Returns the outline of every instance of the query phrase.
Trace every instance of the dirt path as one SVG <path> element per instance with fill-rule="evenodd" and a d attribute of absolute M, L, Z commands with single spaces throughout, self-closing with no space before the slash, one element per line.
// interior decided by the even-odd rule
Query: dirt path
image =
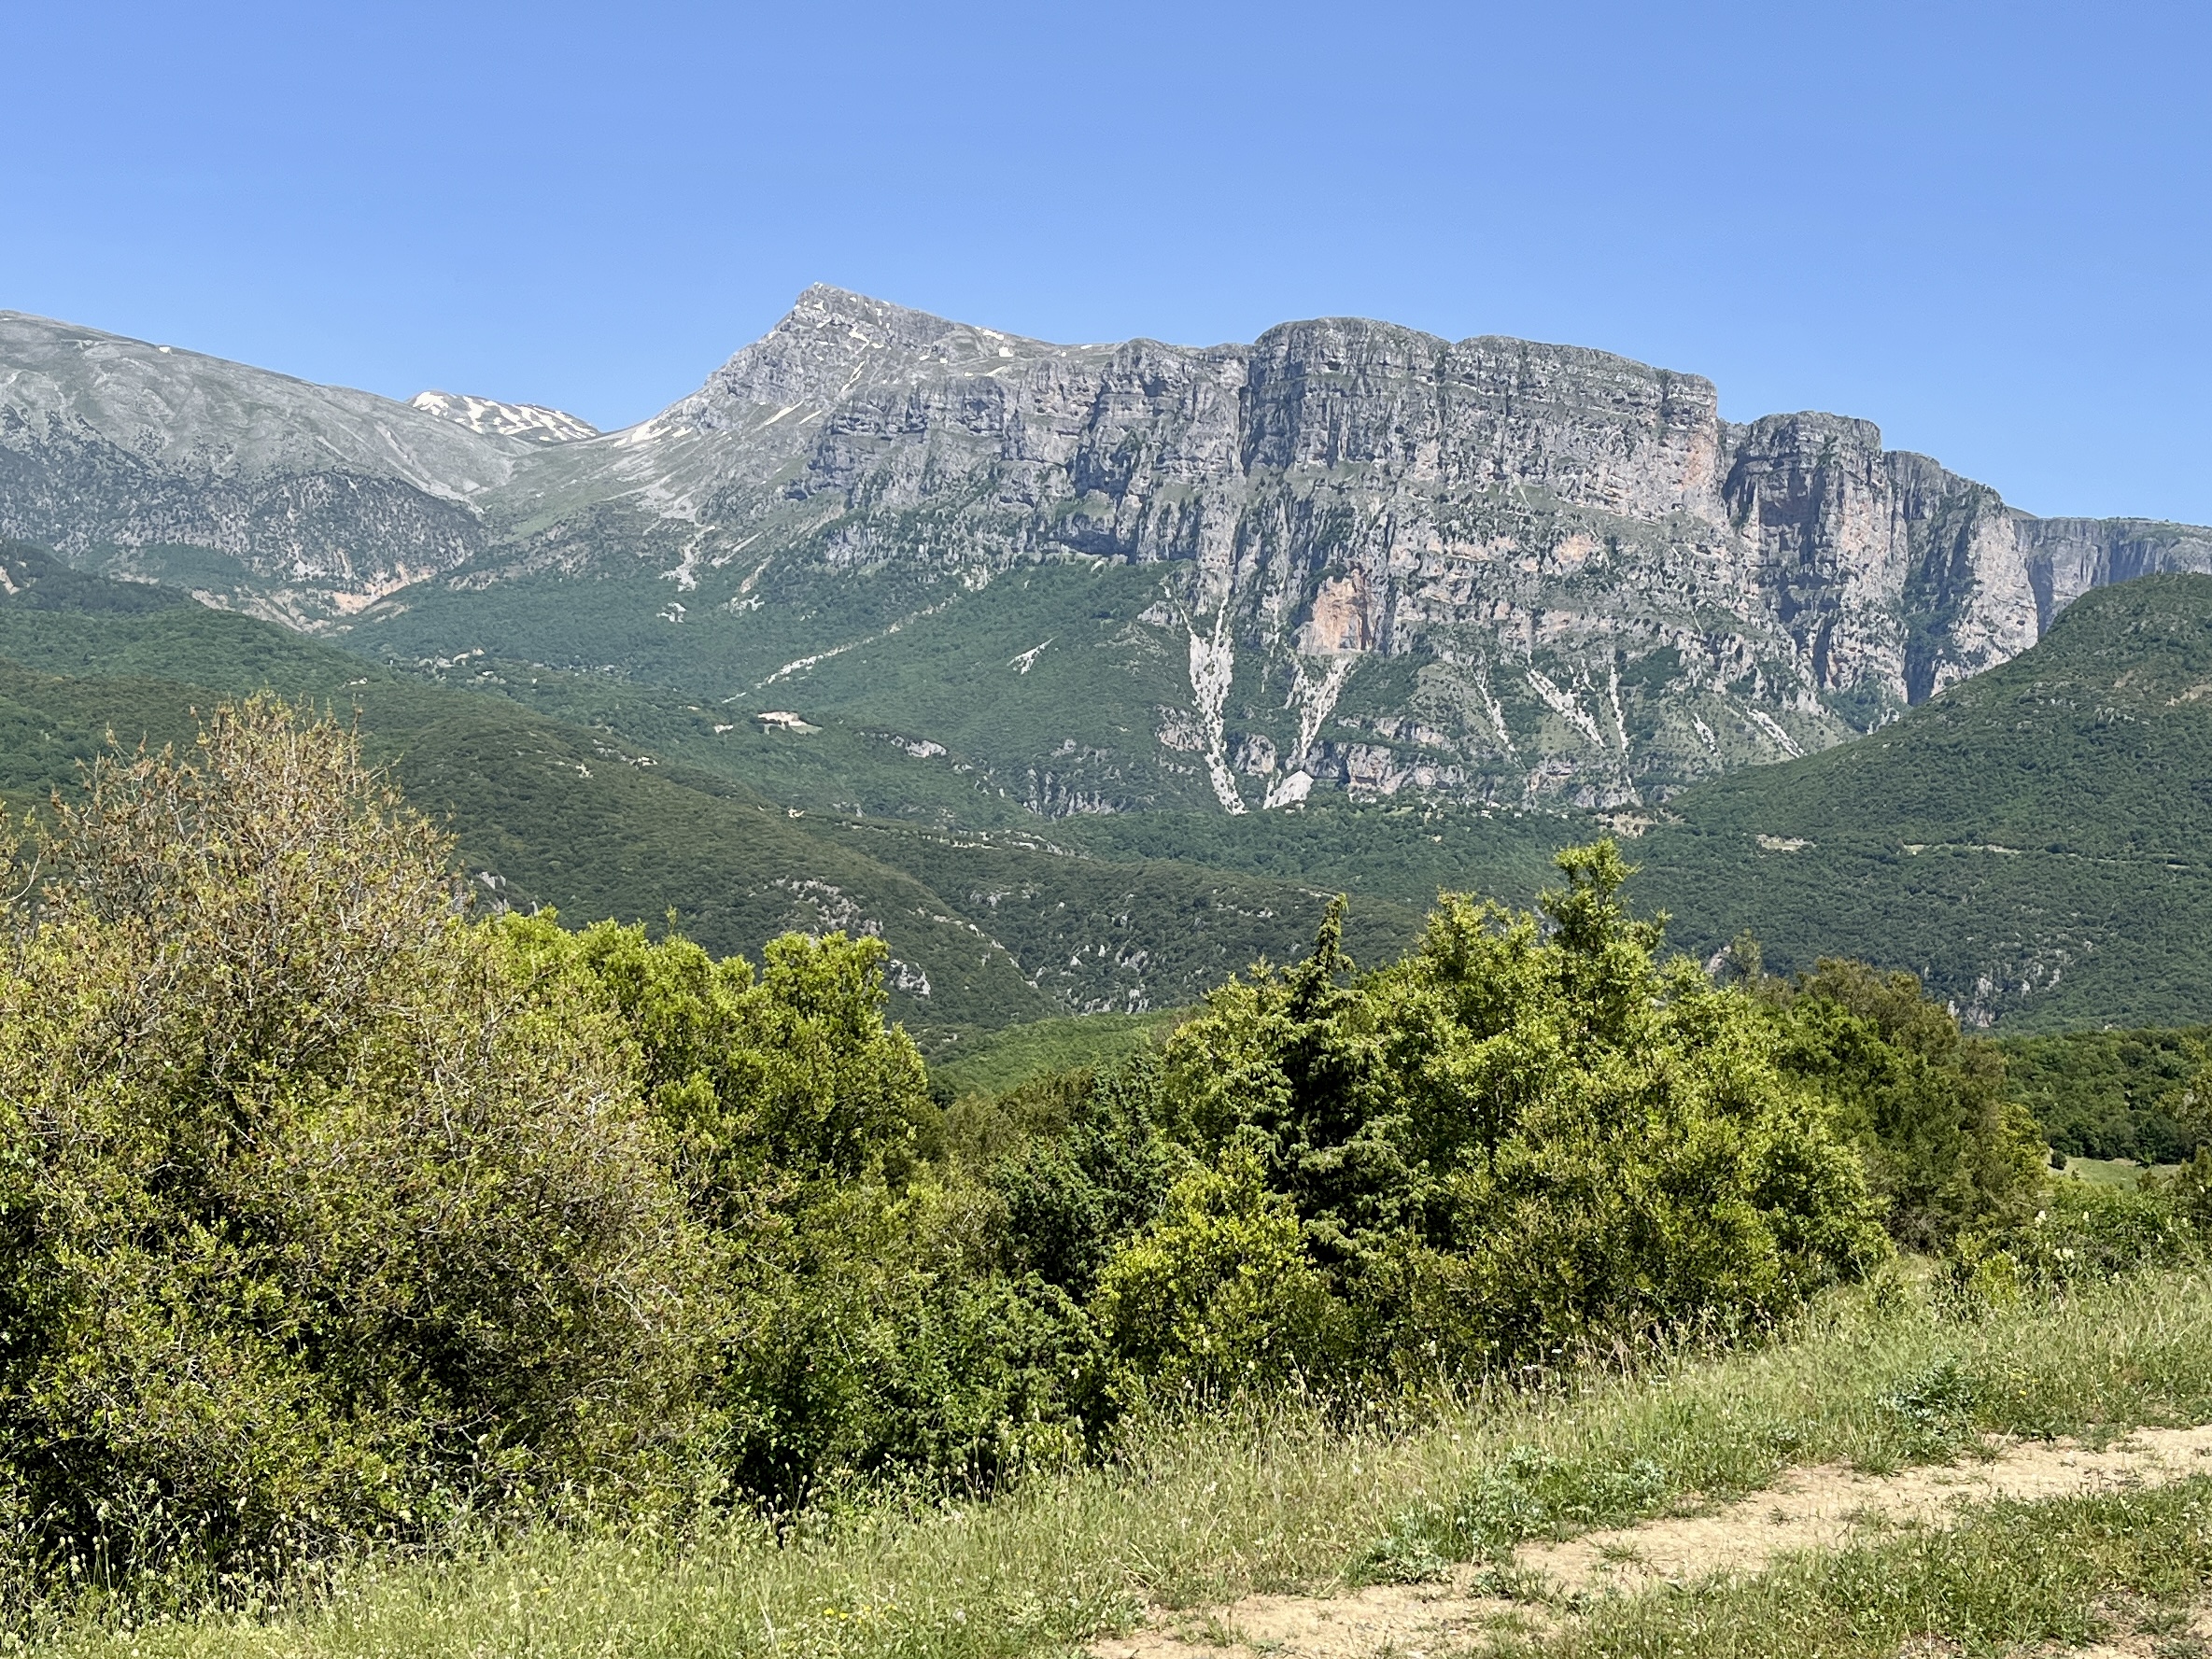
<path fill-rule="evenodd" d="M 1989 1462 L 1912 1469 L 1877 1478 L 1829 1466 L 1790 1469 L 1769 1489 L 1708 1513 L 1665 1518 L 1557 1543 L 1522 1546 L 1515 1566 L 1542 1576 L 1555 1595 L 1547 1603 L 1513 1602 L 1474 1593 L 1472 1568 L 1434 1583 L 1373 1586 L 1334 1596 L 1254 1596 L 1226 1607 L 1173 1613 L 1161 1610 L 1144 1630 L 1093 1645 L 1094 1659 L 1367 1659 L 1387 1651 L 1398 1659 L 1426 1659 L 1430 1650 L 1462 1645 L 1500 1622 L 1540 1626 L 1571 1616 L 1576 1599 L 1697 1580 L 1717 1573 L 1753 1574 L 1782 1553 L 1841 1544 L 1867 1523 L 1945 1525 L 1962 1505 L 2001 1497 L 2047 1500 L 2131 1486 L 2154 1486 L 2212 1469 L 2212 1425 L 2190 1429 L 2144 1429 L 2100 1452 L 2065 1441 L 1997 1444 Z"/>

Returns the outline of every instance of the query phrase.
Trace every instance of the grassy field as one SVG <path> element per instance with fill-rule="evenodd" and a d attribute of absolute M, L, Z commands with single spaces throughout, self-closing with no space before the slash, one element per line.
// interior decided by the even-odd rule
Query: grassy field
<path fill-rule="evenodd" d="M 2195 1273 L 2143 1275 L 2060 1304 L 1962 1312 L 1901 1279 L 1829 1301 L 1785 1340 L 1755 1352 L 1679 1355 L 1626 1371 L 1584 1370 L 1573 1386 L 1500 1390 L 1407 1420 L 1335 1425 L 1304 1409 L 1153 1427 L 1104 1467 L 1037 1473 L 994 1500 L 860 1505 L 776 1539 L 758 1524 L 731 1520 L 683 1532 L 544 1533 L 461 1543 L 432 1561 L 365 1563 L 270 1605 L 132 1625 L 80 1611 L 18 1638 L 19 1649 L 52 1655 L 775 1655 L 809 1659 L 995 1659 L 1067 1650 L 1135 1622 L 1145 1605 L 1194 1606 L 1256 1590 L 1323 1589 L 1493 1549 L 1517 1536 L 1557 1536 L 1760 1489 L 1789 1465 L 1844 1461 L 1872 1470 L 1953 1457 L 1985 1433 L 2109 1435 L 2130 1426 L 2212 1421 L 2212 1281 Z M 1543 1642 L 1574 1653 L 1895 1652 L 1899 1633 L 1946 1631 L 1977 1647 L 2002 1630 L 2067 1638 L 2112 1594 L 2161 1597 L 2212 1560 L 2202 1482 L 2154 1494 L 2044 1510 L 1950 1535 L 1909 1536 L 1781 1568 L 1765 1580 L 1655 1608 L 1631 1602 Z M 1508 1504 L 1490 1501 L 1515 1477 L 1528 1483 Z M 1990 1580 L 2033 1568 L 2034 1583 Z"/>
<path fill-rule="evenodd" d="M 2156 1176 L 2171 1175 L 2179 1168 L 2177 1164 L 2146 1165 L 2126 1158 L 2105 1160 L 2075 1157 L 2067 1159 L 2064 1173 L 2069 1177 L 2098 1185 L 2120 1188 L 2135 1188 L 2147 1173 Z"/>

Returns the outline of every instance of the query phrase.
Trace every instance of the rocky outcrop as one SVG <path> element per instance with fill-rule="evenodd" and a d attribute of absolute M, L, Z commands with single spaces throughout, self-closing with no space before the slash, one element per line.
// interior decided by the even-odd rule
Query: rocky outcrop
<path fill-rule="evenodd" d="M 2129 520 L 2036 520 L 1923 457 L 1885 450 L 1874 425 L 1820 413 L 1723 422 L 1712 382 L 1586 349 L 1487 337 L 1457 342 L 1357 318 L 1286 323 L 1246 346 L 1051 345 L 818 287 L 692 395 L 628 431 L 551 442 L 531 416 L 418 410 L 21 318 L 0 318 L 0 531 L 87 549 L 211 548 L 240 562 L 232 601 L 310 623 L 343 619 L 384 592 L 435 575 L 492 605 L 502 584 L 656 571 L 683 596 L 655 612 L 697 642 L 799 588 L 817 640 L 787 654 L 805 663 L 888 634 L 897 603 L 918 614 L 1043 560 L 1154 569 L 1154 602 L 1131 626 L 1154 659 L 1189 664 L 1174 707 L 1140 687 L 1124 722 L 1146 752 L 997 756 L 1006 787 L 1049 814 L 1172 797 L 1237 811 L 1299 802 L 1319 784 L 1363 796 L 1434 792 L 1490 804 L 1638 805 L 1726 766 L 1799 753 L 1844 739 L 2023 649 L 2088 587 L 2153 570 L 2212 569 L 2212 530 Z M 574 660 L 604 665 L 592 606 L 571 606 Z"/>

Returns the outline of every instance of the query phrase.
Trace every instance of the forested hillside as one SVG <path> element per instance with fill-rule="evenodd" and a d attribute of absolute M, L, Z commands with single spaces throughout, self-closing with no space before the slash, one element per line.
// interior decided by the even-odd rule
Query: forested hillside
<path fill-rule="evenodd" d="M 1783 766 L 1753 769 L 1700 786 L 1670 802 L 1633 850 L 1648 869 L 1642 891 L 1674 915 L 1677 939 L 1702 955 L 1748 929 L 1762 940 L 1771 968 L 1808 969 L 1819 954 L 1859 956 L 1913 970 L 1978 1022 L 2036 1029 L 2104 1024 L 2193 1024 L 2212 1010 L 2212 577 L 2146 577 L 2085 596 L 2033 651 L 1957 686 L 1868 738 Z"/>
<path fill-rule="evenodd" d="M 1748 929 L 1779 972 L 1844 954 L 1911 970 L 1972 1021 L 2024 1030 L 2087 1024 L 2187 1023 L 2205 1018 L 2212 863 L 2204 830 L 2212 731 L 2212 577 L 2149 577 L 2089 595 L 2033 650 L 1851 745 L 1704 784 L 1659 807 L 1618 814 L 1491 813 L 1463 806 L 1314 799 L 1297 812 L 1160 811 L 1041 818 L 1033 802 L 913 739 L 824 715 L 821 731 L 785 731 L 664 692 L 489 655 L 387 669 L 258 622 L 207 611 L 164 590 L 85 577 L 18 546 L 12 596 L 0 596 L 0 658 L 31 672 L 10 682 L 19 738 L 0 750 L 7 789 L 37 790 L 66 777 L 106 725 L 174 738 L 214 696 L 269 686 L 360 710 L 373 753 L 397 756 L 417 798 L 453 816 L 463 857 L 487 897 L 655 922 L 672 907 L 715 949 L 754 949 L 782 927 L 879 926 L 893 947 L 895 1007 L 919 1030 L 951 1033 L 1075 1012 L 1180 1006 L 1257 955 L 1283 958 L 1310 931 L 1328 894 L 1348 893 L 1347 936 L 1360 958 L 1398 949 L 1439 890 L 1532 894 L 1554 849 L 1610 827 L 1627 832 L 1642 893 L 1672 915 L 1671 940 L 1704 960 Z"/>
<path fill-rule="evenodd" d="M 1181 1005 L 1259 955 L 1285 956 L 1317 922 L 1328 894 L 1294 881 L 1209 869 L 1171 858 L 1100 860 L 1031 835 L 989 840 L 793 808 L 718 775 L 657 755 L 605 730 L 543 717 L 507 698 L 404 679 L 265 623 L 205 609 L 168 591 L 80 576 L 18 543 L 4 555 L 13 593 L 0 598 L 0 788 L 24 803 L 72 779 L 110 730 L 129 741 L 180 742 L 218 698 L 266 687 L 358 714 L 371 754 L 395 763 L 414 799 L 452 820 L 460 864 L 485 903 L 554 906 L 577 923 L 611 917 L 658 923 L 672 909 L 691 935 L 720 952 L 753 950 L 786 929 L 877 931 L 891 947 L 894 1005 L 917 1030 L 945 1034 L 1070 1011 Z M 1366 903 L 1353 923 L 1360 949 L 1390 950 L 1412 935 L 1417 908 Z"/>

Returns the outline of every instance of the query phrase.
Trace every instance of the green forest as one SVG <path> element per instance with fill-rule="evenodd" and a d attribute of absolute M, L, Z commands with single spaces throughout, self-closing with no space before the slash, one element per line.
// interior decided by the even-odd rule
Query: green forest
<path fill-rule="evenodd" d="M 2212 681 L 2212 577 L 2146 577 L 2085 595 L 2030 652 L 1951 689 L 1867 738 L 1796 762 L 1742 769 L 1633 811 L 1508 812 L 1442 800 L 1352 802 L 1332 792 L 1292 812 L 1224 813 L 1183 808 L 1045 817 L 938 758 L 919 762 L 887 730 L 824 713 L 822 731 L 781 734 L 697 696 L 494 655 L 391 665 L 153 586 L 92 577 L 25 543 L 0 544 L 0 797 L 32 810 L 113 732 L 126 742 L 189 739 L 196 710 L 263 689 L 358 718 L 370 757 L 393 764 L 413 802 L 445 824 L 487 902 L 663 928 L 671 910 L 687 935 L 718 955 L 755 954 L 782 932 L 869 931 L 887 945 L 889 1009 L 935 1059 L 1003 1028 L 1080 1015 L 1147 1015 L 1189 1005 L 1258 956 L 1283 960 L 1310 941 L 1331 894 L 1348 894 L 1347 946 L 1364 961 L 1406 949 L 1439 892 L 1534 893 L 1557 848 L 1615 833 L 1642 869 L 1639 891 L 1681 949 L 1708 963 L 1748 930 L 1778 971 L 1809 973 L 1824 955 L 1850 955 L 1911 972 L 1973 1027 L 1998 1034 L 2186 1026 L 2203 1019 L 2212 926 L 2212 863 L 2201 855 L 2204 779 L 2212 773 L 2199 689 Z"/>

